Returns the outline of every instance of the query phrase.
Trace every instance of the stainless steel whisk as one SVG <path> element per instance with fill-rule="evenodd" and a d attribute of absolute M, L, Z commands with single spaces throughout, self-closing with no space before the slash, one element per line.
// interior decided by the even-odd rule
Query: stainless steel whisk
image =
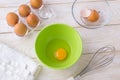
<path fill-rule="evenodd" d="M 113 61 L 115 54 L 115 48 L 112 46 L 107 46 L 103 47 L 96 51 L 93 55 L 91 59 L 88 64 L 81 72 L 74 76 L 69 78 L 68 80 L 80 80 L 81 76 L 82 76 L 87 73 L 91 71 L 97 70 L 104 67 L 108 65 Z"/>

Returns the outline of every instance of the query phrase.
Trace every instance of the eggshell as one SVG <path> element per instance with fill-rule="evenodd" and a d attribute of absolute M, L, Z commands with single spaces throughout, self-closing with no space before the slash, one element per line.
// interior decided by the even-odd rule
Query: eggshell
<path fill-rule="evenodd" d="M 41 1 L 43 0 L 30 0 L 30 6 L 31 4 L 32 8 L 37 9 L 41 7 L 43 2 Z"/>
<path fill-rule="evenodd" d="M 13 26 L 18 23 L 19 19 L 18 15 L 16 13 L 12 12 L 11 12 L 7 14 L 6 19 L 8 25 Z"/>
<path fill-rule="evenodd" d="M 20 22 L 21 23 L 17 23 L 14 27 L 14 31 L 16 34 L 16 35 L 20 36 L 24 36 L 25 35 L 27 31 L 27 27 L 24 23 Z"/>
<path fill-rule="evenodd" d="M 86 17 L 90 16 L 91 12 L 91 10 L 89 9 L 84 9 L 80 11 L 81 18 L 82 17 Z"/>
<path fill-rule="evenodd" d="M 87 17 L 88 21 L 93 22 L 97 21 L 99 18 L 100 17 L 98 12 L 96 10 L 92 10 L 90 15 Z"/>
<path fill-rule="evenodd" d="M 31 11 L 29 6 L 25 4 L 21 4 L 23 5 L 20 5 L 18 11 L 20 15 L 20 16 L 25 17 L 27 17 L 30 13 Z"/>
<path fill-rule="evenodd" d="M 34 14 L 33 13 L 31 14 L 28 16 L 27 16 L 26 20 L 28 25 L 32 28 L 35 28 L 39 22 L 39 18 Z"/>

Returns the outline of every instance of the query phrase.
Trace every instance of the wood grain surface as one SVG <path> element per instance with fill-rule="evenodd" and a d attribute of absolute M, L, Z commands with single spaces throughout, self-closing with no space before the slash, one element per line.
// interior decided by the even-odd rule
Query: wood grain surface
<path fill-rule="evenodd" d="M 105 80 L 119 80 L 120 78 L 117 73 L 117 69 L 119 69 L 120 65 L 118 65 L 117 60 L 119 60 L 120 54 L 119 55 L 120 49 L 120 0 L 108 0 L 109 3 L 111 7 L 112 13 L 113 14 L 112 17 L 111 21 L 106 25 L 100 28 L 96 29 L 87 29 L 80 26 L 75 22 L 72 16 L 71 11 L 71 7 L 74 0 L 44 0 L 44 3 L 48 5 L 54 12 L 56 16 L 55 16 L 51 19 L 46 20 L 37 28 L 31 33 L 24 37 L 19 37 L 14 34 L 13 30 L 14 29 L 7 25 L 6 20 L 6 15 L 9 11 L 10 12 L 17 10 L 19 5 L 25 3 L 29 2 L 29 0 L 0 0 L 0 41 L 7 44 L 17 50 L 31 57 L 36 57 L 34 49 L 34 43 L 37 35 L 41 29 L 42 28 L 47 25 L 49 24 L 56 23 L 64 23 L 73 26 L 79 33 L 82 39 L 83 43 L 83 52 L 84 56 L 86 56 L 85 58 L 89 56 L 84 54 L 93 53 L 100 48 L 106 45 L 111 45 L 115 46 L 117 54 L 116 56 L 117 58 L 115 63 L 116 67 L 114 65 L 110 65 L 109 68 L 106 73 L 101 72 L 100 75 L 103 74 L 105 78 L 102 78 L 102 76 L 99 76 L 99 73 L 94 76 L 98 76 L 99 79 L 96 80 L 100 80 L 102 79 Z M 83 59 L 81 58 L 75 65 L 68 69 L 64 70 L 56 70 L 50 69 L 44 66 L 43 69 L 43 70 L 40 75 L 38 80 L 66 80 L 69 76 L 79 72 L 82 68 L 83 66 L 80 64 L 83 64 L 84 65 L 85 61 L 83 56 L 83 58 Z M 76 4 L 82 6 L 88 3 L 93 3 L 97 5 L 97 4 L 101 2 L 101 0 L 85 0 L 87 1 L 82 1 Z M 94 73 L 93 75 L 87 77 L 82 80 L 87 80 L 91 78 L 93 80 L 95 80 L 97 79 L 93 77 Z M 114 72 L 110 74 L 109 72 L 115 70 Z M 80 68 L 79 65 L 81 65 L 82 66 Z M 115 67 L 113 70 L 111 69 L 114 67 Z M 118 72 L 120 73 L 120 69 Z M 111 74 L 115 73 L 114 74 L 114 75 Z M 109 73 L 110 75 L 107 74 Z M 102 5 L 101 6 L 102 8 Z"/>

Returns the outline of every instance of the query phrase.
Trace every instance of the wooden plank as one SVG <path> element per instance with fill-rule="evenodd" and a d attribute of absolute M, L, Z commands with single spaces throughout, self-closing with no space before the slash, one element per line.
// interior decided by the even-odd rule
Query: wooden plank
<path fill-rule="evenodd" d="M 31 0 L 0 0 L 1 4 L 0 2 L 0 7 L 4 7 L 13 6 L 19 6 L 20 4 L 24 4 L 30 1 Z M 52 4 L 60 4 L 67 3 L 71 3 L 75 0 L 64 0 L 66 1 L 62 0 L 42 0 L 45 2 L 43 3 Z M 105 1 L 103 0 L 81 0 L 83 1 L 79 0 L 77 1 L 80 2 L 89 2 L 98 1 L 96 2 L 101 1 Z M 107 0 L 110 1 L 120 1 L 118 0 Z"/>
<path fill-rule="evenodd" d="M 44 24 L 40 26 L 43 27 L 44 25 L 47 25 L 51 23 L 58 23 L 59 22 L 59 23 L 66 23 L 66 24 L 72 25 L 73 27 L 80 27 L 80 28 L 76 29 L 79 30 L 79 33 L 82 34 L 84 40 L 83 41 L 84 41 L 84 46 L 85 46 L 84 51 L 85 53 L 90 52 L 90 50 L 93 50 L 92 52 L 95 51 L 93 49 L 96 49 L 96 50 L 99 48 L 103 45 L 108 43 L 114 44 L 115 46 L 117 46 L 117 50 L 119 50 L 119 45 L 116 43 L 119 42 L 119 38 L 117 40 L 116 37 L 118 37 L 119 34 L 119 25 L 116 26 L 113 25 L 120 24 L 119 22 L 119 20 L 117 20 L 114 18 L 114 20 L 111 21 L 111 23 L 109 24 L 110 25 L 103 28 L 100 28 L 96 30 L 89 30 L 89 31 L 88 30 L 86 31 L 86 29 L 82 28 L 74 21 L 70 13 L 71 10 L 70 7 L 71 7 L 71 4 L 59 4 L 59 5 L 55 4 L 54 5 L 50 5 L 52 9 L 52 7 L 56 14 L 57 13 L 56 17 L 55 17 L 56 18 L 45 22 L 44 22 Z M 9 40 L 11 36 L 12 37 L 12 39 L 14 39 L 11 34 L 14 34 L 14 33 L 11 33 L 14 30 L 11 28 L 6 24 L 6 21 L 5 21 L 5 16 L 7 12 L 17 9 L 15 7 L 12 7 L 8 9 L 8 8 L 0 8 L 1 10 L 0 14 L 2 15 L 0 16 L 0 27 L 1 29 L 0 29 L 0 32 L 3 32 L 3 34 L 0 35 L 1 36 L 1 40 L 6 41 Z M 110 33 L 110 35 L 109 34 L 108 35 L 106 34 L 106 30 L 109 30 L 112 31 L 113 34 Z M 101 35 L 101 33 L 99 32 L 99 30 L 101 30 L 102 29 L 102 31 L 101 31 L 103 33 L 106 34 L 105 36 L 105 39 L 104 39 L 104 36 Z M 116 5 L 116 6 L 119 7 L 119 6 L 117 6 L 119 3 L 117 3 L 115 2 L 115 3 L 111 3 L 112 5 Z M 7 35 L 9 37 L 6 39 L 3 36 Z M 116 36 L 113 36 L 114 38 L 111 38 L 111 35 L 115 34 Z M 102 37 L 98 37 L 98 33 L 97 33 L 97 30 L 98 30 L 99 33 L 99 36 L 102 36 Z M 91 40 L 91 38 L 93 39 L 95 37 L 95 40 L 93 41 L 93 40 Z M 89 46 L 93 46 L 93 47 L 88 47 L 88 44 Z M 112 6 L 113 10 L 115 9 Z M 89 35 L 89 32 L 91 35 Z M 86 36 L 86 35 L 89 35 L 89 36 Z M 61 8 L 61 10 L 59 10 Z M 66 14 L 68 15 L 66 16 Z M 111 24 L 112 26 L 110 26 Z M 39 28 L 37 30 L 39 30 Z M 92 33 L 91 31 L 93 31 Z M 110 40 L 112 40 L 111 42 Z M 88 34 L 85 33 L 88 33 Z M 13 40 L 14 43 L 14 40 Z M 86 38 L 88 38 L 86 39 Z M 101 42 L 99 43 L 99 42 Z M 92 48 L 94 48 L 92 49 Z M 66 9 L 65 8 L 66 8 Z M 119 10 L 118 10 L 119 11 Z M 116 16 L 117 17 L 117 16 Z M 105 28 L 105 29 L 104 28 Z M 112 30 L 113 30 L 113 31 Z M 117 30 L 117 31 L 116 31 Z M 88 31 L 88 32 L 87 31 Z M 114 32 L 115 31 L 115 32 Z M 7 34 L 8 33 L 8 34 Z M 86 35 L 85 34 L 86 34 Z M 108 36 L 108 37 L 107 37 Z M 85 38 L 85 39 L 84 38 Z M 5 40 L 4 39 L 5 39 Z M 89 39 L 90 39 L 90 40 Z M 102 40 L 101 40 L 102 39 Z M 115 39 L 115 40 L 114 40 Z M 11 41 L 11 40 L 10 40 Z M 99 40 L 100 40 L 100 41 Z M 9 41 L 8 41 L 9 42 Z M 15 46 L 15 45 L 14 45 Z M 26 45 L 27 46 L 27 45 Z M 85 51 L 86 50 L 86 51 Z"/>
<path fill-rule="evenodd" d="M 118 50 L 119 52 L 120 48 L 120 44 L 119 46 L 120 42 L 119 44 L 120 37 L 119 39 L 120 32 L 119 34 L 120 27 L 119 24 L 118 26 L 104 27 L 100 28 L 93 30 L 95 29 L 88 30 L 90 29 L 79 28 L 75 29 L 78 30 L 80 35 L 81 35 L 83 43 L 84 48 L 83 49 L 85 50 L 82 50 L 86 53 L 91 53 L 89 52 L 94 53 L 94 51 L 96 51 L 100 48 L 106 45 L 111 45 L 115 46 L 116 50 Z"/>
<path fill-rule="evenodd" d="M 78 28 L 79 27 L 75 28 L 79 33 L 82 39 L 83 43 L 83 53 L 93 53 L 99 49 L 100 48 L 106 45 L 111 45 L 115 46 L 116 50 L 119 51 L 120 51 L 120 45 L 119 40 L 120 42 L 120 36 L 119 38 L 120 34 L 120 29 L 119 24 L 118 26 L 114 26 L 104 27 L 96 29 L 92 29 Z M 19 50 L 27 54 L 35 55 L 34 54 L 34 42 L 37 35 L 39 31 L 35 31 L 31 34 L 27 34 L 29 35 L 25 37 L 18 37 L 13 33 L 0 34 L 0 41 L 4 42 L 10 45 L 11 46 L 15 47 L 14 48 Z"/>
<path fill-rule="evenodd" d="M 70 13 L 72 11 L 70 10 L 71 6 L 71 0 L 67 0 L 64 2 L 65 1 L 63 0 L 51 0 L 51 1 L 50 5 L 51 3 L 55 3 L 49 6 L 55 11 L 56 15 L 57 14 L 55 18 L 46 21 L 40 26 L 41 28 L 46 25 L 52 23 L 57 23 L 57 22 L 61 23 L 65 23 L 73 26 L 79 33 L 82 39 L 83 43 L 83 54 L 87 54 L 88 55 L 83 55 L 77 63 L 71 67 L 65 70 L 54 70 L 43 66 L 43 69 L 39 77 L 39 80 L 65 80 L 72 75 L 81 71 L 85 66 L 90 58 L 89 55 L 90 57 L 89 53 L 93 53 L 97 51 L 100 48 L 106 45 L 111 45 L 115 46 L 117 52 L 118 52 L 115 58 L 115 62 L 110 67 L 110 69 L 101 70 L 101 72 L 96 75 L 86 77 L 85 80 L 91 79 L 96 80 L 94 76 L 98 76 L 97 77 L 98 80 L 104 79 L 111 80 L 115 80 L 113 79 L 119 80 L 120 78 L 118 74 L 119 67 L 120 53 L 119 55 L 120 49 L 120 42 L 119 44 L 120 38 L 120 24 L 118 16 L 119 11 L 117 8 L 117 14 L 115 8 L 118 7 L 119 9 L 119 1 L 116 0 L 116 2 L 112 1 L 110 3 L 116 7 L 112 7 L 113 11 L 115 11 L 114 14 L 114 16 L 111 22 L 111 23 L 104 27 L 96 29 L 89 29 L 81 28 L 73 19 Z M 1 8 L 0 9 L 0 31 L 0 41 L 7 44 L 13 48 L 31 57 L 37 58 L 36 57 L 34 47 L 34 43 L 37 35 L 39 31 L 39 28 L 35 29 L 37 30 L 33 32 L 24 37 L 17 37 L 13 32 L 12 33 L 13 29 L 9 27 L 6 23 L 5 19 L 5 15 L 10 11 L 16 9 L 16 7 L 14 6 L 18 6 L 18 4 L 22 3 L 22 0 L 13 0 L 15 1 L 14 3 L 8 2 L 12 0 L 8 0 L 4 1 L 0 1 L 5 3 L 1 5 L 3 7 Z M 39 64 L 42 64 L 40 61 Z M 70 2 L 68 5 L 67 3 L 69 2 Z M 48 0 L 49 1 L 50 3 L 50 0 Z M 61 3 L 62 3 L 62 4 L 58 4 Z M 110 75 L 107 74 L 109 73 Z M 14 5 L 12 5 L 13 3 Z M 6 5 L 7 4 L 9 5 Z M 11 7 L 8 7 L 9 6 Z M 101 75 L 103 76 L 100 76 Z"/>
<path fill-rule="evenodd" d="M 63 70 L 57 70 L 51 69 L 43 65 L 43 67 L 39 77 L 39 80 L 65 80 L 69 77 L 78 73 L 86 66 L 90 59 L 91 55 L 89 54 L 85 55 L 83 55 L 73 66 L 67 69 Z M 6 43 L 13 48 L 20 51 L 22 53 L 24 53 L 31 57 L 36 57 L 35 55 L 33 45 L 34 47 L 34 39 L 32 38 L 35 38 L 36 32 L 30 37 L 30 36 L 26 38 L 18 38 L 13 35 L 14 34 L 4 35 L 0 35 L 0 39 L 2 41 Z M 102 74 L 106 75 L 108 77 L 113 76 L 112 74 L 108 75 L 108 72 L 112 72 L 113 74 L 113 71 L 116 75 L 118 73 L 119 67 L 120 53 L 118 52 L 117 52 L 113 63 L 104 69 L 100 70 L 101 71 L 96 72 L 97 76 L 102 77 L 104 76 L 99 76 Z M 94 79 L 95 74 L 90 73 L 92 74 L 87 76 L 86 75 L 85 80 L 88 80 L 88 78 L 91 79 L 91 78 Z M 6 37 L 6 40 L 5 38 L 2 40 L 1 39 L 2 37 L 1 36 Z M 42 64 L 39 60 L 39 64 L 41 64 L 42 66 Z M 101 80 L 101 78 L 98 78 L 98 80 Z M 91 46 L 88 45 L 89 49 Z M 111 77 L 114 78 L 116 77 Z M 94 46 L 96 46 L 95 44 Z M 4 40 L 6 41 L 3 41 Z"/>
<path fill-rule="evenodd" d="M 41 27 L 42 27 L 49 24 L 54 23 L 63 23 L 71 25 L 74 27 L 80 26 L 74 21 L 74 20 L 71 14 L 71 4 L 58 4 L 60 5 L 55 4 L 53 5 L 49 5 L 54 11 L 56 15 L 56 16 L 51 19 L 48 20 L 44 20 L 40 26 Z M 15 7 L 12 7 L 8 8 L 0 8 L 0 12 L 1 10 L 0 15 L 1 15 L 0 18 L 0 29 L 1 27 L 0 32 L 9 32 L 10 31 L 11 33 L 12 29 L 7 25 L 5 18 L 6 20 L 6 14 L 9 12 L 16 10 L 16 8 Z M 119 3 L 111 3 L 112 7 L 113 15 L 111 22 L 107 25 L 116 25 L 120 24 L 120 17 L 117 16 L 120 16 L 120 8 Z M 39 28 L 38 28 L 35 30 L 39 30 Z M 85 5 L 83 4 L 85 3 L 81 4 L 81 5 Z"/>

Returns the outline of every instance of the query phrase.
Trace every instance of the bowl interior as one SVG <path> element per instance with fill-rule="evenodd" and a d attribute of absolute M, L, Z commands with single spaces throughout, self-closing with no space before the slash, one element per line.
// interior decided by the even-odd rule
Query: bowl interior
<path fill-rule="evenodd" d="M 79 58 L 81 54 L 82 48 L 82 42 L 80 37 L 76 30 L 69 26 L 64 24 L 54 24 L 50 25 L 44 28 L 38 35 L 37 40 L 36 38 L 35 48 L 38 58 L 46 65 L 52 68 L 61 69 L 63 69 L 69 67 L 76 62 Z M 60 48 L 64 48 L 66 50 L 67 54 L 67 58 L 61 61 L 57 60 L 54 56 L 55 56 L 55 51 Z"/>

